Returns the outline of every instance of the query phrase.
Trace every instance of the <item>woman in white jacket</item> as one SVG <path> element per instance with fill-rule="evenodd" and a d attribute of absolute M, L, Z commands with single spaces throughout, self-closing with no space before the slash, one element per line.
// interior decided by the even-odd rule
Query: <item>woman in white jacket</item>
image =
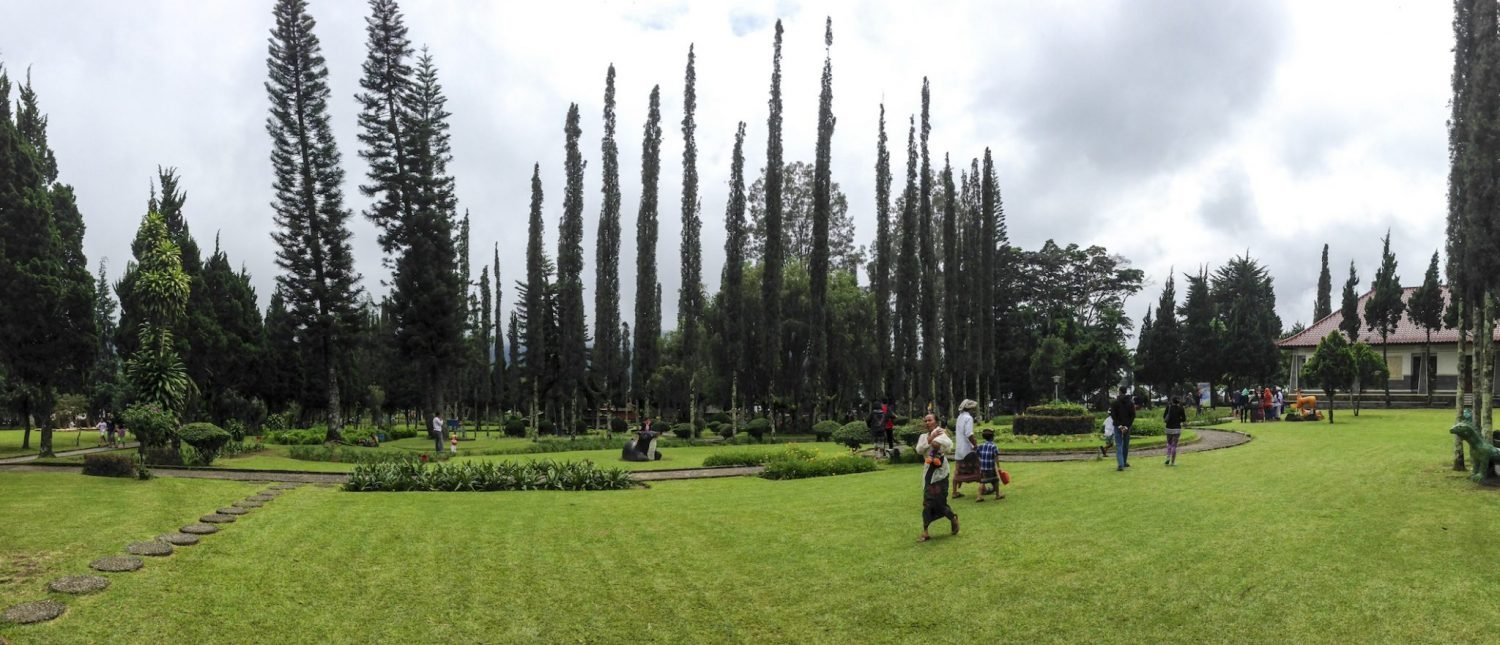
<path fill-rule="evenodd" d="M 946 517 L 950 521 L 952 533 L 956 535 L 959 531 L 959 519 L 948 503 L 948 482 L 950 471 L 946 452 L 953 449 L 953 441 L 948 437 L 945 429 L 939 427 L 934 415 L 929 414 L 923 419 L 927 432 L 919 438 L 916 448 L 917 454 L 924 456 L 923 481 L 923 529 L 918 542 L 924 542 L 930 539 L 927 526 L 939 518 Z"/>

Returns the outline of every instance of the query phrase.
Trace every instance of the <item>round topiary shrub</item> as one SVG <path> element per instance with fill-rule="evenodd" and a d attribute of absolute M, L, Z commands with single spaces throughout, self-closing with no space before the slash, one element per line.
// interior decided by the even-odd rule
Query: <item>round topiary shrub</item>
<path fill-rule="evenodd" d="M 1013 434 L 1018 435 L 1066 435 L 1089 434 L 1095 431 L 1095 419 L 1083 405 L 1058 402 L 1028 407 L 1023 414 L 1016 416 L 1013 425 Z"/>
<path fill-rule="evenodd" d="M 923 426 L 916 424 L 907 424 L 897 426 L 894 433 L 897 439 L 909 447 L 915 448 L 916 445 L 922 434 L 926 432 Z"/>
<path fill-rule="evenodd" d="M 744 428 L 745 432 L 747 433 L 757 441 L 761 441 L 764 437 L 765 433 L 769 432 L 771 425 L 770 420 L 763 417 L 757 417 L 746 424 Z"/>
<path fill-rule="evenodd" d="M 708 421 L 722 424 L 729 423 L 732 421 L 731 415 L 727 412 L 719 412 L 708 416 Z"/>
<path fill-rule="evenodd" d="M 608 424 L 608 428 L 611 433 L 623 433 L 628 431 L 628 425 L 624 419 L 617 417 L 612 417 Z"/>
<path fill-rule="evenodd" d="M 526 429 L 525 423 L 520 418 L 510 418 L 504 422 L 504 435 L 511 437 L 524 437 Z"/>
<path fill-rule="evenodd" d="M 555 434 L 555 425 L 551 420 L 543 419 L 538 422 L 538 426 L 537 430 L 539 435 L 551 435 Z"/>
<path fill-rule="evenodd" d="M 824 420 L 813 425 L 812 430 L 816 441 L 828 441 L 840 427 L 840 424 L 835 421 L 829 420 Z"/>
<path fill-rule="evenodd" d="M 672 433 L 678 438 L 683 439 L 692 439 L 695 433 L 693 426 L 688 423 L 679 423 L 672 426 L 671 429 Z"/>
<path fill-rule="evenodd" d="M 201 461 L 200 465 L 210 465 L 217 456 L 219 451 L 232 437 L 230 433 L 212 423 L 191 423 L 182 427 L 178 432 L 179 436 L 183 442 L 193 447 L 197 452 Z"/>
<path fill-rule="evenodd" d="M 831 437 L 834 442 L 847 446 L 852 450 L 857 449 L 871 437 L 867 426 L 861 422 L 852 422 L 835 428 L 831 433 Z"/>
<path fill-rule="evenodd" d="M 735 436 L 736 432 L 733 422 L 725 422 L 720 424 L 715 433 L 722 438 L 727 440 L 731 439 Z"/>

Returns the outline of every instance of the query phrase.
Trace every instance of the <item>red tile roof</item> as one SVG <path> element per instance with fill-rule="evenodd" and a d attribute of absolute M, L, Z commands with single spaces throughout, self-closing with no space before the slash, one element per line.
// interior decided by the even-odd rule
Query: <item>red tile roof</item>
<path fill-rule="evenodd" d="M 1331 314 L 1302 331 L 1277 343 L 1279 347 L 1286 349 L 1313 347 L 1330 332 L 1337 331 L 1342 320 L 1342 312 L 1336 308 Z M 1427 339 L 1426 330 L 1417 325 L 1403 312 L 1401 319 L 1395 330 L 1387 338 L 1386 344 L 1424 344 Z M 1431 338 L 1432 343 L 1455 343 L 1459 340 L 1457 330 L 1443 328 L 1433 330 Z M 1357 339 L 1376 347 L 1381 344 L 1380 336 L 1363 322 Z M 1359 297 L 1358 309 L 1363 316 L 1366 301 L 1371 297 L 1373 290 Z M 1403 292 L 1403 302 L 1408 301 L 1417 287 L 1404 287 Z M 1442 291 L 1444 306 L 1448 304 L 1448 290 L 1443 286 Z M 1497 325 L 1495 339 L 1500 342 L 1500 325 Z"/>

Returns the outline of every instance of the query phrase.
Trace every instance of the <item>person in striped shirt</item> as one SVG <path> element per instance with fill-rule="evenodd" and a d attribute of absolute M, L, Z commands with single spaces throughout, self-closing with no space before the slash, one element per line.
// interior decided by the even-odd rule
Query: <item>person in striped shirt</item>
<path fill-rule="evenodd" d="M 984 442 L 977 447 L 981 476 L 979 493 L 976 497 L 976 502 L 983 502 L 986 485 L 993 487 L 996 501 L 1006 496 L 1001 490 L 1001 484 L 998 466 L 998 448 L 994 441 L 994 430 L 986 429 L 981 432 Z"/>

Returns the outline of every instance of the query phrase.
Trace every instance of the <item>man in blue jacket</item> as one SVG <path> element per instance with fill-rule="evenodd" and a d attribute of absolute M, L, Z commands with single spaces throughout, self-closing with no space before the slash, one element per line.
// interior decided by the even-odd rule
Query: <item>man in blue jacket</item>
<path fill-rule="evenodd" d="M 1117 471 L 1122 471 L 1129 467 L 1128 460 L 1128 455 L 1130 434 L 1136 411 L 1135 404 L 1127 388 L 1121 386 L 1117 399 L 1111 404 L 1110 415 L 1115 424 L 1115 441 L 1117 461 Z"/>

